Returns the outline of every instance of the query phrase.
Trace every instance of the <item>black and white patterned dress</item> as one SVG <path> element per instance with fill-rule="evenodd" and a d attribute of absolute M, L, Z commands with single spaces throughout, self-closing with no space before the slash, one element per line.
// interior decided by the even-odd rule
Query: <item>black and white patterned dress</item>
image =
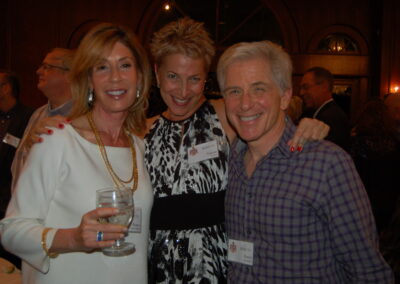
<path fill-rule="evenodd" d="M 191 117 L 181 121 L 172 121 L 162 116 L 154 123 L 152 129 L 146 137 L 145 163 L 149 172 L 154 194 L 154 201 L 152 213 L 149 253 L 149 283 L 225 283 L 227 261 L 226 256 L 227 244 L 223 216 L 223 195 L 226 189 L 227 179 L 229 146 L 227 137 L 213 107 L 209 102 L 205 102 Z M 188 163 L 188 151 L 197 145 L 214 140 L 218 143 L 218 157 L 194 163 Z"/>

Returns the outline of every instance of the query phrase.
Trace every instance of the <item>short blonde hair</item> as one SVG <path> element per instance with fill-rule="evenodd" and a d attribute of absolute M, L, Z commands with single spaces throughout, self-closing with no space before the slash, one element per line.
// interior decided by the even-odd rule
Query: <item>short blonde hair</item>
<path fill-rule="evenodd" d="M 169 55 L 174 54 L 181 54 L 195 59 L 202 58 L 205 60 L 206 73 L 209 70 L 215 51 L 214 43 L 209 34 L 205 29 L 203 23 L 197 22 L 187 17 L 185 17 L 166 25 L 157 32 L 154 33 L 150 46 L 151 51 L 154 61 L 157 65 L 161 65 L 164 58 Z"/>
<path fill-rule="evenodd" d="M 134 104 L 130 107 L 128 116 L 124 123 L 125 128 L 138 134 L 143 133 L 146 128 L 146 118 L 145 114 L 148 104 L 148 94 L 151 82 L 151 68 L 145 51 L 134 33 L 125 27 L 109 23 L 102 23 L 91 29 L 88 34 L 84 37 L 77 50 L 73 61 L 71 73 L 71 86 L 74 105 L 71 116 L 71 120 L 87 113 L 91 108 L 88 104 L 88 96 L 90 84 L 90 77 L 93 68 L 103 56 L 104 52 L 111 50 L 115 43 L 119 42 L 125 45 L 132 52 L 139 75 L 140 96 L 136 99 Z"/>
<path fill-rule="evenodd" d="M 292 63 L 289 54 L 282 49 L 282 47 L 270 41 L 262 41 L 258 42 L 246 42 L 238 43 L 228 48 L 222 55 L 219 60 L 217 68 L 217 75 L 220 88 L 222 92 L 224 89 L 226 71 L 229 66 L 236 61 L 252 59 L 264 59 L 269 63 L 275 83 L 278 85 L 281 90 L 281 94 L 287 90 L 292 89 Z"/>

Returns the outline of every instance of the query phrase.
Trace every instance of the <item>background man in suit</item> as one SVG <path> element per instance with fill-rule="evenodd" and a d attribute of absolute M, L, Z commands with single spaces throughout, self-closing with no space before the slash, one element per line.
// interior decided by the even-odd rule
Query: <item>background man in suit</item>
<path fill-rule="evenodd" d="M 313 67 L 306 71 L 301 81 L 300 92 L 300 97 L 302 97 L 304 104 L 304 116 L 312 117 L 322 121 L 331 127 L 326 139 L 338 145 L 348 151 L 350 142 L 350 126 L 348 117 L 339 105 L 335 103 L 332 97 L 333 85 L 333 77 L 330 71 L 321 67 Z"/>

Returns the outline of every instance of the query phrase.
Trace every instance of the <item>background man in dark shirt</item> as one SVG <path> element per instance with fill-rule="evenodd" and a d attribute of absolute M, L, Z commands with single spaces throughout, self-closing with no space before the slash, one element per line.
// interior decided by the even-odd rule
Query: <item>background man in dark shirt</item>
<path fill-rule="evenodd" d="M 12 177 L 10 168 L 17 148 L 23 135 L 24 130 L 33 111 L 33 109 L 23 105 L 18 102 L 18 98 L 20 87 L 18 77 L 12 72 L 5 70 L 0 70 L 0 219 L 4 217 L 7 206 L 11 196 L 11 185 Z M 19 267 L 20 265 L 20 260 L 15 256 L 3 250 L 2 246 L 0 246 L 0 257 L 10 261 Z"/>
<path fill-rule="evenodd" d="M 33 111 L 33 109 L 23 105 L 18 102 L 18 97 L 20 88 L 17 76 L 11 72 L 4 70 L 0 70 L 0 153 L 0 218 L 3 218 L 10 196 L 11 181 L 12 179 L 10 167 L 16 150 L 28 121 Z"/>
<path fill-rule="evenodd" d="M 333 83 L 333 76 L 327 69 L 320 67 L 314 67 L 307 70 L 303 76 L 300 88 L 300 96 L 303 100 L 304 108 L 304 116 L 315 118 L 322 121 L 331 127 L 327 137 L 325 139 L 334 143 L 346 150 L 349 151 L 350 141 L 350 126 L 348 117 L 339 105 L 332 99 Z"/>

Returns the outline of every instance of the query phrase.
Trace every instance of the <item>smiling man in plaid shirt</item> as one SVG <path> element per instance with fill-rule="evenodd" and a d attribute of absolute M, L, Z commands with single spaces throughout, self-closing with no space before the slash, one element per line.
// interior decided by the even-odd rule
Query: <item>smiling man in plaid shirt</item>
<path fill-rule="evenodd" d="M 229 262 L 228 278 L 230 283 L 282 283 L 286 284 L 307 283 L 393 283 L 393 274 L 379 252 L 376 230 L 368 198 L 350 157 L 339 147 L 327 141 L 319 141 L 306 144 L 302 152 L 291 152 L 286 144 L 295 131 L 295 126 L 285 114 L 292 92 L 291 79 L 292 65 L 288 54 L 275 44 L 266 41 L 262 42 L 236 44 L 226 50 L 219 61 L 217 72 L 220 85 L 225 100 L 227 117 L 241 138 L 234 142 L 231 151 L 228 188 L 225 201 L 226 224 L 229 240 Z"/>

